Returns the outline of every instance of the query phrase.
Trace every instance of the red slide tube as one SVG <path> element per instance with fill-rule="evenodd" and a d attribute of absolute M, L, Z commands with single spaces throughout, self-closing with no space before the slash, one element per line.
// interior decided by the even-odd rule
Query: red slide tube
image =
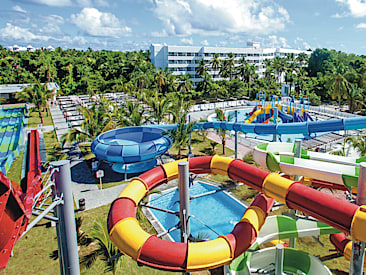
<path fill-rule="evenodd" d="M 180 243 L 163 240 L 158 238 L 154 235 L 151 235 L 146 241 L 141 248 L 138 257 L 137 262 L 151 267 L 161 269 L 173 271 L 185 271 L 187 264 L 186 259 L 188 251 L 188 243 Z"/>
<path fill-rule="evenodd" d="M 230 164 L 228 170 L 228 176 L 232 179 L 239 181 L 260 192 L 262 191 L 262 187 L 264 179 L 271 173 L 268 172 L 248 164 L 238 159 L 234 159 Z"/>
<path fill-rule="evenodd" d="M 110 231 L 115 224 L 122 220 L 126 218 L 136 218 L 136 206 L 135 202 L 131 199 L 122 197 L 123 198 L 118 198 L 114 200 L 109 211 L 107 222 L 108 231 Z"/>
<path fill-rule="evenodd" d="M 250 223 L 244 221 L 240 221 L 242 222 L 237 223 L 234 228 L 232 232 L 225 236 L 229 240 L 234 251 L 234 259 L 240 255 L 248 249 L 254 242 L 257 236 L 257 232 Z M 271 198 L 266 197 L 263 193 L 259 193 L 251 204 L 250 206 L 255 206 L 261 208 L 266 217 L 271 209 L 275 200 Z"/>
<path fill-rule="evenodd" d="M 162 166 L 158 166 L 154 168 L 148 171 L 147 171 L 139 176 L 137 177 L 147 184 L 149 191 L 153 189 L 163 183 L 166 183 L 167 181 L 166 177 L 165 172 Z"/>
<path fill-rule="evenodd" d="M 287 194 L 286 201 L 288 207 L 290 208 L 299 210 L 320 220 L 344 232 L 350 233 L 351 224 L 354 214 L 359 206 L 336 198 L 328 194 L 324 193 L 303 185 L 300 183 L 295 182 L 289 189 Z"/>

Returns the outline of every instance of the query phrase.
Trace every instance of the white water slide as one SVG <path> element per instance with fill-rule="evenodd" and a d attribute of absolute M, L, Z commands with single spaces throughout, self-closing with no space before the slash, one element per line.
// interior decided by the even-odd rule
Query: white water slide
<path fill-rule="evenodd" d="M 294 157 L 294 153 L 295 147 L 294 143 L 288 143 L 272 142 L 270 143 L 263 143 L 258 145 L 254 148 L 253 157 L 254 159 L 259 165 L 272 171 L 280 171 L 289 175 L 297 175 L 332 183 L 343 187 L 344 186 L 348 188 L 357 187 L 360 163 L 366 161 L 365 157 L 358 158 L 354 157 L 348 157 L 340 156 L 317 152 L 308 151 L 301 149 L 301 157 Z"/>

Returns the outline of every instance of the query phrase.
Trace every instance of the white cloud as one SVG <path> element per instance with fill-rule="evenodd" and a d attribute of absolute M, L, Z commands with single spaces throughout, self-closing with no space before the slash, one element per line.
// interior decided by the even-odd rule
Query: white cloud
<path fill-rule="evenodd" d="M 39 36 L 34 34 L 27 29 L 16 26 L 11 24 L 12 23 L 7 23 L 5 28 L 0 29 L 0 38 L 5 39 L 10 40 L 8 39 L 17 40 L 24 40 L 24 42 L 28 43 L 33 40 L 38 39 L 44 40 L 45 38 L 46 37 Z"/>
<path fill-rule="evenodd" d="M 207 40 L 204 40 L 199 43 L 204 46 L 208 46 L 209 44 Z"/>
<path fill-rule="evenodd" d="M 345 5 L 346 5 L 349 10 L 351 16 L 356 17 L 362 17 L 366 16 L 366 4 L 365 0 L 336 0 L 336 1 Z"/>
<path fill-rule="evenodd" d="M 283 37 L 278 37 L 275 35 L 271 35 L 268 37 L 269 41 L 268 43 L 271 47 L 275 47 L 288 48 L 290 47 L 287 42 L 287 39 Z M 302 38 L 298 38 L 296 39 L 300 39 Z"/>
<path fill-rule="evenodd" d="M 193 45 L 193 39 L 191 38 L 183 38 L 179 41 L 182 43 L 188 45 Z"/>
<path fill-rule="evenodd" d="M 305 40 L 304 42 L 304 39 L 300 37 L 296 37 L 295 41 L 294 39 L 294 44 L 295 44 L 297 48 L 303 49 L 307 50 L 307 49 L 311 48 L 309 44 L 309 42 L 308 44 Z"/>
<path fill-rule="evenodd" d="M 169 35 L 189 35 L 197 33 L 208 35 L 215 35 L 227 33 L 243 33 L 241 32 L 260 34 L 267 34 L 284 29 L 286 24 L 290 21 L 288 11 L 271 0 L 264 1 L 256 0 L 228 0 L 224 1 L 216 0 L 209 1 L 205 0 L 154 0 L 154 5 L 153 12 L 163 23 L 165 29 Z"/>
<path fill-rule="evenodd" d="M 11 8 L 15 11 L 23 13 L 24 13 L 28 12 L 22 8 L 18 5 L 14 6 Z"/>
<path fill-rule="evenodd" d="M 72 14 L 70 18 L 71 23 L 75 24 L 78 28 L 88 35 L 93 36 L 109 37 L 118 38 L 126 35 L 132 31 L 128 26 L 124 26 L 114 14 L 101 12 L 97 9 L 93 8 L 83 8 L 81 12 L 77 14 Z"/>
<path fill-rule="evenodd" d="M 361 23 L 357 25 L 356 28 L 359 29 L 366 29 L 366 23 Z"/>

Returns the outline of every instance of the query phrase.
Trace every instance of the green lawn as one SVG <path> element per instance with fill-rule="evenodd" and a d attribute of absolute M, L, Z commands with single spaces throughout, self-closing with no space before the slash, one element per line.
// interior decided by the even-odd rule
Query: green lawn
<path fill-rule="evenodd" d="M 29 113 L 28 126 L 29 127 L 31 128 L 36 127 L 40 124 L 41 124 L 41 120 L 38 112 L 31 108 Z M 47 111 L 43 111 L 42 113 L 43 119 L 43 126 L 52 125 L 53 125 L 53 121 L 50 112 L 47 115 Z"/>
<path fill-rule="evenodd" d="M 200 134 L 196 132 L 192 132 L 192 151 L 195 156 L 197 156 L 215 155 L 215 154 L 223 156 L 230 156 L 234 155 L 235 152 L 231 149 L 225 148 L 225 155 L 222 154 L 222 145 L 220 144 L 215 143 L 215 147 L 211 146 L 212 141 L 210 139 L 206 138 L 205 138 Z M 174 156 L 176 156 L 178 152 L 178 150 L 173 146 L 169 149 L 169 153 Z M 181 152 L 182 157 L 185 157 L 188 153 L 189 152 L 188 147 L 184 148 Z"/>

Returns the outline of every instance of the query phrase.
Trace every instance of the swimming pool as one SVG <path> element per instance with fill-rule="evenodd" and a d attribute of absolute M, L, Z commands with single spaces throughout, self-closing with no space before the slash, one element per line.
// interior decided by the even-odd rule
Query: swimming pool
<path fill-rule="evenodd" d="M 192 237 L 203 236 L 207 239 L 214 239 L 221 235 L 225 235 L 231 232 L 237 222 L 239 222 L 247 207 L 241 203 L 226 192 L 222 191 L 200 197 L 191 200 L 190 205 L 190 211 L 193 216 L 190 220 L 191 232 Z M 149 205 L 174 211 L 179 211 L 179 199 L 178 188 L 174 188 L 160 193 L 151 195 Z M 179 220 L 178 216 L 153 209 L 149 209 L 165 230 L 167 230 L 178 224 Z M 195 182 L 190 189 L 190 197 L 219 189 L 218 187 L 200 182 Z M 172 240 L 180 243 L 180 230 L 175 230 L 169 233 Z"/>

